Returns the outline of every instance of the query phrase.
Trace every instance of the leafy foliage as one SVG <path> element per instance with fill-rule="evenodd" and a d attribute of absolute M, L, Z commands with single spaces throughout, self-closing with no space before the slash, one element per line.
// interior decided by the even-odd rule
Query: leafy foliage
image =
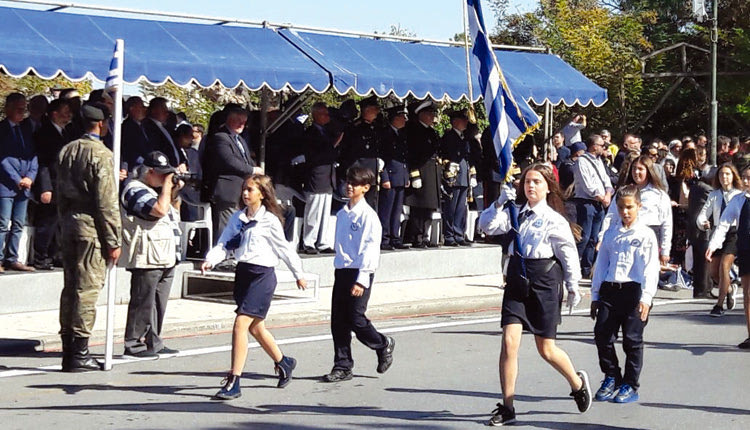
<path fill-rule="evenodd" d="M 90 92 L 92 88 L 91 81 L 86 80 L 75 82 L 69 80 L 61 76 L 56 77 L 51 80 L 46 80 L 30 74 L 21 78 L 15 78 L 6 74 L 0 74 L 0 107 L 4 107 L 5 97 L 12 92 L 19 92 L 25 95 L 29 98 L 35 95 L 41 94 L 49 97 L 53 96 L 52 89 L 76 88 L 82 94 L 86 94 Z"/>

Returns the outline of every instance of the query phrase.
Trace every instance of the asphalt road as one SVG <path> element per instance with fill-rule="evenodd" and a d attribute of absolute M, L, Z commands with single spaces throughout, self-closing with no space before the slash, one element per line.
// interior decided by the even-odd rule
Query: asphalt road
<path fill-rule="evenodd" d="M 83 374 L 65 374 L 49 369 L 60 362 L 57 353 L 22 357 L 0 357 L 0 429 L 54 428 L 59 429 L 111 428 L 116 429 L 354 429 L 378 427 L 392 429 L 462 429 L 483 427 L 500 395 L 497 368 L 500 327 L 498 312 L 377 320 L 376 325 L 396 338 L 395 363 L 385 375 L 376 374 L 376 354 L 358 344 L 354 347 L 355 379 L 337 384 L 319 383 L 319 377 L 330 370 L 333 354 L 326 324 L 272 330 L 285 353 L 299 359 L 294 381 L 286 389 L 277 389 L 271 360 L 257 347 L 251 348 L 242 383 L 243 397 L 229 402 L 211 400 L 229 366 L 229 334 L 169 339 L 168 346 L 182 350 L 180 357 L 118 364 L 112 371 Z M 564 379 L 537 356 L 531 336 L 525 335 L 522 343 L 516 405 L 519 428 L 570 429 L 750 429 L 750 354 L 735 347 L 745 336 L 744 320 L 739 309 L 718 320 L 707 317 L 709 304 L 679 303 L 656 307 L 646 331 L 645 365 L 641 379 L 640 402 L 632 404 L 595 403 L 587 414 L 578 414 Z M 569 353 L 575 365 L 590 372 L 593 386 L 601 379 L 592 334 L 592 321 L 582 314 L 564 317 L 557 342 Z M 31 374 L 13 376 L 12 370 L 32 370 Z"/>

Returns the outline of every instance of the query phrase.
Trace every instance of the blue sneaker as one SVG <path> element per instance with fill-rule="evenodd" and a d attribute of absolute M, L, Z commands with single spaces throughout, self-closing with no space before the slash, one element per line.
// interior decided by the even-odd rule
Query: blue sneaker
<path fill-rule="evenodd" d="M 639 400 L 639 395 L 636 390 L 631 387 L 631 386 L 627 384 L 623 384 L 620 388 L 617 394 L 613 400 L 616 403 L 628 403 L 635 402 Z"/>
<path fill-rule="evenodd" d="M 224 385 L 219 392 L 216 393 L 214 397 L 215 400 L 230 400 L 235 399 L 241 396 L 240 381 L 240 376 L 229 373 L 222 383 L 224 383 Z"/>
<path fill-rule="evenodd" d="M 616 395 L 618 391 L 619 387 L 617 387 L 615 378 L 610 376 L 606 376 L 602 382 L 601 386 L 595 395 L 595 400 L 600 401 L 609 401 L 613 399 Z"/>

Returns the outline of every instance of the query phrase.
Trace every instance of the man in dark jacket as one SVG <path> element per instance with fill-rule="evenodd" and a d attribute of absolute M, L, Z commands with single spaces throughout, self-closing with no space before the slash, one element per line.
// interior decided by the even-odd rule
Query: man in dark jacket
<path fill-rule="evenodd" d="M 342 175 L 354 164 L 370 169 L 376 176 L 381 169 L 380 162 L 380 131 L 375 123 L 380 111 L 377 97 L 373 96 L 360 101 L 360 116 L 345 133 L 345 137 L 340 147 L 340 171 Z M 377 175 L 365 197 L 368 203 L 373 209 L 378 210 L 378 198 Z"/>
<path fill-rule="evenodd" d="M 381 187 L 379 198 L 378 213 L 381 222 L 383 233 L 381 244 L 381 249 L 387 250 L 407 248 L 401 241 L 400 229 L 401 218 L 403 207 L 405 189 L 409 181 L 408 154 L 408 146 L 405 126 L 407 118 L 407 114 L 404 104 L 387 109 L 389 124 L 381 130 L 381 152 L 384 163 L 380 181 Z"/>
<path fill-rule="evenodd" d="M 247 122 L 248 115 L 247 111 L 241 108 L 232 108 L 228 110 L 225 123 L 219 128 L 218 132 L 212 135 L 207 142 L 203 162 L 203 181 L 202 196 L 203 200 L 211 203 L 213 223 L 213 237 L 216 242 L 232 214 L 239 208 L 238 204 L 242 189 L 244 178 L 250 175 L 263 173 L 262 169 L 257 167 L 250 154 L 250 150 L 241 134 Z"/>
<path fill-rule="evenodd" d="M 166 99 L 160 97 L 156 97 L 150 101 L 147 113 L 147 119 L 144 120 L 143 127 L 149 142 L 150 149 L 162 152 L 167 156 L 171 165 L 177 168 L 179 172 L 187 172 L 186 157 L 173 140 L 172 136 L 173 128 L 169 130 L 167 124 L 170 114 Z"/>
<path fill-rule="evenodd" d="M 72 120 L 72 113 L 68 101 L 64 99 L 55 99 L 49 104 L 47 114 L 34 137 L 39 167 L 37 179 L 32 188 L 39 204 L 35 206 L 34 219 L 34 267 L 43 270 L 51 270 L 53 266 L 53 258 L 55 250 L 55 237 L 59 219 L 57 212 L 56 197 L 53 192 L 55 187 L 57 174 L 56 167 L 58 155 L 63 146 L 70 141 L 67 134 L 66 125 Z"/>
<path fill-rule="evenodd" d="M 22 232 L 26 221 L 26 215 L 31 186 L 36 178 L 38 166 L 30 124 L 21 127 L 27 104 L 25 97 L 19 93 L 11 93 L 6 97 L 5 110 L 6 117 L 0 124 L 0 262 L 4 262 L 5 268 L 21 271 L 34 271 L 33 267 L 28 266 L 18 261 L 18 249 Z M 0 267 L 0 272 L 5 271 Z"/>
<path fill-rule="evenodd" d="M 338 154 L 337 148 L 343 137 L 342 132 L 336 135 L 326 126 L 331 122 L 327 106 L 321 102 L 313 104 L 311 113 L 314 123 L 305 130 L 304 138 L 306 145 L 304 156 L 307 174 L 305 184 L 305 195 L 306 201 L 304 213 L 303 236 L 303 251 L 307 254 L 316 254 L 321 251 L 327 253 L 333 253 L 332 230 L 336 227 L 330 220 L 333 188 L 335 184 L 335 165 Z"/>
<path fill-rule="evenodd" d="M 119 167 L 131 171 L 137 166 L 142 164 L 144 157 L 152 151 L 145 131 L 143 122 L 146 116 L 146 108 L 142 99 L 137 96 L 132 96 L 126 101 L 125 108 L 128 117 L 123 121 L 121 128 L 121 164 Z"/>
<path fill-rule="evenodd" d="M 410 214 L 406 236 L 416 249 L 432 246 L 429 237 L 425 237 L 425 224 L 431 220 L 432 213 L 440 209 L 440 185 L 442 169 L 439 163 L 437 154 L 439 143 L 439 137 L 433 126 L 436 114 L 436 104 L 430 100 L 417 102 L 413 109 L 416 118 L 407 125 L 407 132 L 411 186 L 404 203 L 410 207 Z"/>

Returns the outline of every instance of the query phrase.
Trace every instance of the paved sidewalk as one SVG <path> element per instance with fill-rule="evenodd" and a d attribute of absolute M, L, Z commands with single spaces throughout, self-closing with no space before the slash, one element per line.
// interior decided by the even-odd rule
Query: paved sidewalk
<path fill-rule="evenodd" d="M 463 311 L 470 312 L 500 308 L 502 300 L 501 275 L 485 275 L 412 281 L 377 283 L 370 299 L 368 314 L 371 319 Z M 169 301 L 163 334 L 164 338 L 232 331 L 235 305 L 187 299 L 178 299 Z M 14 348 L 34 348 L 47 351 L 60 349 L 58 311 L 45 311 L 0 315 L 0 336 L 5 354 L 12 353 Z M 321 288 L 317 302 L 299 303 L 284 303 L 278 300 L 273 302 L 267 321 L 268 327 L 277 327 L 321 323 L 328 323 L 330 315 L 331 288 Z M 106 307 L 99 306 L 91 345 L 104 343 L 106 317 Z M 115 342 L 121 345 L 128 305 L 115 305 Z M 670 299 L 691 299 L 691 290 L 668 292 L 660 290 L 656 297 Z M 588 282 L 584 281 L 582 290 L 585 297 L 579 308 L 588 307 Z M 122 346 L 116 346 L 114 351 L 118 353 Z"/>

